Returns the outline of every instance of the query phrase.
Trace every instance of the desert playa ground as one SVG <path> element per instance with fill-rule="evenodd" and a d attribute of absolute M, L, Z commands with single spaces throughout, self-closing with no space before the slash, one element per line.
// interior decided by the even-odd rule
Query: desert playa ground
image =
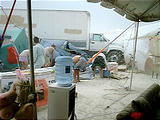
<path fill-rule="evenodd" d="M 76 99 L 75 112 L 76 115 L 78 120 L 115 120 L 118 113 L 120 111 L 128 104 L 139 95 L 146 89 L 151 85 L 154 83 L 160 83 L 160 78 L 156 79 L 155 75 L 152 79 L 152 76 L 150 75 L 145 74 L 141 73 L 135 73 L 133 74 L 133 78 L 131 90 L 129 90 L 131 73 L 130 71 L 127 72 L 120 72 L 118 73 L 122 74 L 129 77 L 128 78 L 117 80 L 118 79 L 108 78 L 100 78 L 100 74 L 96 74 L 95 78 L 91 80 L 82 80 L 76 84 L 76 90 L 78 93 L 78 95 Z M 47 120 L 48 111 L 47 107 L 48 105 L 38 108 L 38 116 L 39 120 Z"/>

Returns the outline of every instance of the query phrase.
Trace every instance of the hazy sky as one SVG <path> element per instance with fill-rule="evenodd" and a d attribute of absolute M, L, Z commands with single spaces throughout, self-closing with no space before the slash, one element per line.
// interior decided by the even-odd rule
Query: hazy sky
<path fill-rule="evenodd" d="M 128 20 L 124 18 L 115 12 L 109 9 L 107 9 L 103 7 L 101 7 L 99 3 L 90 3 L 86 1 L 88 0 L 44 0 L 32 0 L 32 7 L 35 8 L 41 9 L 45 9 L 70 10 L 83 10 L 88 11 L 90 12 L 91 20 L 91 32 L 105 32 L 109 30 L 116 29 L 120 29 L 124 27 L 129 25 L 131 22 Z M 18 1 L 16 4 L 16 8 L 26 8 L 26 2 L 23 0 L 16 0 Z M 1 0 L 2 2 L 3 7 L 11 7 L 12 4 L 14 0 L 8 0 L 7 1 Z M 9 1 L 11 2 L 9 3 L 8 1 Z"/>
<path fill-rule="evenodd" d="M 112 10 L 107 8 L 101 7 L 99 3 L 90 3 L 86 1 L 88 0 L 32 0 L 32 8 L 39 9 L 44 9 L 63 10 L 79 10 L 88 11 L 90 12 L 91 20 L 91 26 L 90 31 L 93 32 L 110 33 L 114 34 L 113 31 L 117 31 L 121 32 L 122 31 L 132 23 L 134 22 L 129 20 L 128 20 Z M 0 5 L 4 7 L 5 8 L 11 8 L 12 5 L 14 0 L 0 0 Z M 16 8 L 23 9 L 25 8 L 26 10 L 26 1 L 22 0 L 17 0 L 16 7 Z M 111 36 L 111 34 L 109 34 L 105 37 L 110 36 Z"/>

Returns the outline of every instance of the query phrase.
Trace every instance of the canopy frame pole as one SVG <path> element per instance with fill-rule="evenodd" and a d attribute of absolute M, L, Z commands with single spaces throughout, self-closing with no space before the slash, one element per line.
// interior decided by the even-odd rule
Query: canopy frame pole
<path fill-rule="evenodd" d="M 143 16 L 148 13 L 153 9 L 160 5 L 160 0 L 157 0 L 156 2 L 145 11 L 140 15 L 140 17 Z"/>
<path fill-rule="evenodd" d="M 91 58 L 85 63 L 88 64 L 91 62 L 92 62 L 93 59 L 97 57 L 100 53 L 104 51 L 105 47 L 106 48 L 116 40 L 124 33 L 133 25 L 135 24 L 133 23 L 122 32 L 114 39 L 103 48 Z"/>
<path fill-rule="evenodd" d="M 130 82 L 130 87 L 129 88 L 131 92 L 132 83 L 133 77 L 133 72 L 135 65 L 135 58 L 136 52 L 137 42 L 138 34 L 139 22 L 136 22 L 136 29 L 135 42 L 133 54 L 132 67 L 131 77 Z"/>
<path fill-rule="evenodd" d="M 31 83 L 32 93 L 35 94 L 35 81 L 34 70 L 33 55 L 33 49 L 32 34 L 32 21 L 31 6 L 31 0 L 27 0 L 27 6 L 28 20 L 28 32 L 29 44 L 30 58 L 30 65 L 31 79 Z M 34 119 L 37 120 L 37 114 L 36 101 L 32 104 L 34 104 L 34 109 L 35 115 L 34 113 L 35 117 Z"/>

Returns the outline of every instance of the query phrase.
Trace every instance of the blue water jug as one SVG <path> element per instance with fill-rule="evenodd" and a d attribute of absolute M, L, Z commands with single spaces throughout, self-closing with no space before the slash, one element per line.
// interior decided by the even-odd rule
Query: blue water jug
<path fill-rule="evenodd" d="M 68 56 L 58 56 L 55 61 L 56 62 L 55 65 L 55 79 L 59 86 L 70 86 L 72 82 L 73 78 L 72 63 L 73 63 L 72 61 L 72 57 Z"/>

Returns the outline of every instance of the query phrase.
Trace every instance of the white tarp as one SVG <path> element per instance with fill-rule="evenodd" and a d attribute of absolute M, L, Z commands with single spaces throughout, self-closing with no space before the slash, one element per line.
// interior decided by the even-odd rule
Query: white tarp
<path fill-rule="evenodd" d="M 141 71 L 145 71 L 145 67 L 147 59 L 150 57 L 152 58 L 153 55 L 156 56 L 160 55 L 160 28 L 158 26 L 159 23 L 154 23 L 156 24 L 150 24 L 146 26 L 140 27 L 139 30 L 137 42 L 137 46 L 135 59 L 136 61 L 136 67 Z M 124 55 L 126 63 L 128 63 L 130 60 L 130 55 L 128 54 L 132 54 L 133 55 L 135 40 L 134 38 L 130 39 L 126 39 L 124 43 Z"/>

